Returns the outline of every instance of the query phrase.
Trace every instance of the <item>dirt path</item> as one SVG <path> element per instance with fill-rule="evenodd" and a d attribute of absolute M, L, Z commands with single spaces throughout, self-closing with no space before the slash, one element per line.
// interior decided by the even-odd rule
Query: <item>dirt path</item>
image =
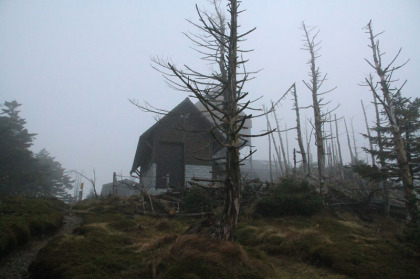
<path fill-rule="evenodd" d="M 65 234 L 71 234 L 74 228 L 75 228 L 81 224 L 81 218 L 77 216 L 69 214 L 66 214 L 64 218 L 63 225 L 58 231 L 57 233 L 52 236 L 45 239 L 32 241 L 21 247 L 11 253 L 4 259 L 0 263 L 0 279 L 14 279 L 29 278 L 28 269 L 29 265 L 37 254 L 39 250 L 43 247 L 52 239 L 57 236 Z"/>

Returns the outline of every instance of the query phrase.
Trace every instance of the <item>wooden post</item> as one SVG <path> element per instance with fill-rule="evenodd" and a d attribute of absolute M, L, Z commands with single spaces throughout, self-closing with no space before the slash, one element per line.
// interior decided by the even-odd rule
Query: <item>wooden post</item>
<path fill-rule="evenodd" d="M 117 185 L 116 172 L 113 172 L 113 189 L 112 193 L 114 196 L 117 195 Z"/>

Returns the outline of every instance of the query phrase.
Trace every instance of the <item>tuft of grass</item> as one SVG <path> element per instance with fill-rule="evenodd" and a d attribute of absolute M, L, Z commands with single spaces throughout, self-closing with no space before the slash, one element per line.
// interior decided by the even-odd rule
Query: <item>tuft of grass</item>
<path fill-rule="evenodd" d="M 53 233 L 61 226 L 64 216 L 65 205 L 61 200 L 50 198 L 27 198 L 17 196 L 13 197 L 8 197 L 0 200 L 0 257 L 4 256 L 17 247 L 29 241 L 31 237 L 40 237 Z"/>
<path fill-rule="evenodd" d="M 182 235 L 176 239 L 171 248 L 168 256 L 164 258 L 156 267 L 160 270 L 159 277 L 164 278 L 263 278 L 267 278 L 271 272 L 270 266 L 264 264 L 252 258 L 249 258 L 247 252 L 239 245 L 235 243 L 222 241 L 213 241 L 205 237 L 198 235 Z"/>

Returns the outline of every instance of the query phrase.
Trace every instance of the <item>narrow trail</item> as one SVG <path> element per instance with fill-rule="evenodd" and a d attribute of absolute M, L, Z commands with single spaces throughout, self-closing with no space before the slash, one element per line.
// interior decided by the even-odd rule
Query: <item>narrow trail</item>
<path fill-rule="evenodd" d="M 24 245 L 13 251 L 5 258 L 0 261 L 0 279 L 14 279 L 29 278 L 28 268 L 30 264 L 37 254 L 39 250 L 47 244 L 51 240 L 59 235 L 70 234 L 72 233 L 73 229 L 77 227 L 81 224 L 82 220 L 80 217 L 70 214 L 65 214 L 63 224 L 61 227 L 55 234 L 51 236 L 41 240 L 34 240 Z"/>

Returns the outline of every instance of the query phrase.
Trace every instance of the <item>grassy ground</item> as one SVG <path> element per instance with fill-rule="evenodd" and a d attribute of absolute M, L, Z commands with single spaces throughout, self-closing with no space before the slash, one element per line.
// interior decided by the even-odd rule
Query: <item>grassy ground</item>
<path fill-rule="evenodd" d="M 419 257 L 414 248 L 400 241 L 401 226 L 390 219 L 378 217 L 373 223 L 364 223 L 354 216 L 345 214 L 333 216 L 324 212 L 311 217 L 253 218 L 242 216 L 237 230 L 235 243 L 212 241 L 200 236 L 182 234 L 195 219 L 157 218 L 133 214 L 140 203 L 138 196 L 126 199 L 120 198 L 110 198 L 99 201 L 83 201 L 74 207 L 74 211 L 83 216 L 84 224 L 71 235 L 57 238 L 42 249 L 30 267 L 30 272 L 33 278 L 417 278 L 420 273 Z"/>
<path fill-rule="evenodd" d="M 64 214 L 65 204 L 57 199 L 45 198 L 34 198 L 12 197 L 8 197 L 0 200 L 0 257 L 7 255 L 11 250 L 35 237 L 41 237 L 45 235 L 51 234 L 59 228 L 62 223 Z"/>

